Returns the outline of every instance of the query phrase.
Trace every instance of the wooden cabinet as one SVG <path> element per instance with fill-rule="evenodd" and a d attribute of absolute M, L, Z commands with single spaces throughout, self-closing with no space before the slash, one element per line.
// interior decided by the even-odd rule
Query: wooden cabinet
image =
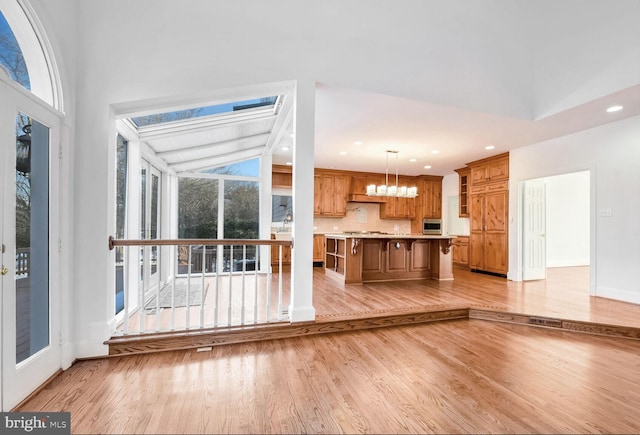
<path fill-rule="evenodd" d="M 472 185 L 476 185 L 491 182 L 509 180 L 509 159 L 508 152 L 497 156 L 484 159 L 468 164 L 470 171 L 470 181 Z"/>
<path fill-rule="evenodd" d="M 415 219 L 416 215 L 416 198 L 387 197 L 385 203 L 381 204 L 380 211 L 380 219 Z"/>
<path fill-rule="evenodd" d="M 314 234 L 313 241 L 313 258 L 314 266 L 316 263 L 320 263 L 324 264 L 325 258 L 324 259 L 325 253 L 325 238 L 323 234 Z"/>
<path fill-rule="evenodd" d="M 347 175 L 323 170 L 316 170 L 314 177 L 314 216 L 338 217 L 342 217 L 346 216 L 347 193 L 349 188 L 349 178 Z"/>
<path fill-rule="evenodd" d="M 438 219 L 442 217 L 442 176 L 437 176 L 423 175 L 417 177 L 418 195 L 416 199 L 416 218 L 411 221 L 411 230 L 413 233 L 422 234 L 422 218 L 433 218 Z"/>
<path fill-rule="evenodd" d="M 385 197 L 386 202 L 380 206 L 380 219 L 416 219 L 416 203 L 420 198 L 392 197 Z M 398 180 L 398 185 L 410 187 L 417 186 L 417 181 L 415 177 L 400 176 Z M 395 185 L 395 176 L 393 184 Z"/>
<path fill-rule="evenodd" d="M 292 166 L 276 165 L 272 165 L 272 188 L 292 188 Z"/>
<path fill-rule="evenodd" d="M 279 271 L 280 265 L 280 248 L 282 248 L 282 266 L 283 270 L 290 270 L 291 264 L 291 246 L 271 245 L 271 261 L 272 271 L 275 272 Z M 275 235 L 271 234 L 271 239 L 275 239 Z"/>
<path fill-rule="evenodd" d="M 470 184 L 470 170 L 467 166 L 466 168 L 455 169 L 459 176 L 459 217 L 469 217 L 469 209 L 468 202 L 469 204 Z"/>
<path fill-rule="evenodd" d="M 419 198 L 421 198 L 421 212 L 419 216 L 421 218 L 442 218 L 442 177 L 431 177 L 421 177 L 419 192 Z"/>
<path fill-rule="evenodd" d="M 491 272 L 506 277 L 508 270 L 508 179 L 509 158 L 507 153 L 467 164 L 470 169 L 469 205 L 470 221 L 469 256 L 469 266 L 471 270 Z"/>
<path fill-rule="evenodd" d="M 469 265 L 469 237 L 459 236 L 452 243 L 452 262 L 457 265 L 468 267 Z"/>

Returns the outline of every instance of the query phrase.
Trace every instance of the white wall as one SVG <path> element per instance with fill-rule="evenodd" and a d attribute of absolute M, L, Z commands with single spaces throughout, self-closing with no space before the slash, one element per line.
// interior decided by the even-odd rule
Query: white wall
<path fill-rule="evenodd" d="M 546 261 L 547 267 L 589 266 L 590 256 L 590 175 L 588 171 L 543 178 L 546 188 Z"/>
<path fill-rule="evenodd" d="M 533 53 L 535 74 L 533 79 L 534 119 L 540 119 L 611 93 L 636 85 L 640 68 L 640 31 L 638 20 L 640 13 L 640 3 L 636 0 L 617 0 L 613 3 L 590 0 L 564 0 L 560 1 L 541 1 L 529 2 L 532 20 L 539 30 L 535 34 Z"/>
<path fill-rule="evenodd" d="M 518 226 L 520 205 L 517 186 L 520 181 L 585 170 L 591 170 L 591 273 L 591 291 L 596 295 L 640 304 L 640 228 L 638 224 L 640 212 L 640 125 L 640 116 L 628 119 L 552 140 L 514 150 L 510 154 L 509 279 L 519 279 L 521 264 L 521 236 Z M 611 208 L 612 217 L 600 217 L 598 211 Z"/>

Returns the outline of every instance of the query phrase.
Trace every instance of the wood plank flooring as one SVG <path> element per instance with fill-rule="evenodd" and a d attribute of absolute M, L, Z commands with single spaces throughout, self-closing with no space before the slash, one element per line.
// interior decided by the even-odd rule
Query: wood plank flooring
<path fill-rule="evenodd" d="M 537 325 L 561 327 L 568 330 L 640 339 L 640 305 L 626 303 L 590 296 L 588 292 L 589 267 L 549 269 L 547 280 L 517 283 L 493 276 L 473 273 L 463 269 L 455 269 L 455 282 L 433 280 L 401 281 L 355 285 L 344 285 L 326 277 L 320 268 L 314 271 L 314 303 L 317 313 L 315 322 L 291 325 L 286 323 L 244 327 L 197 328 L 184 333 L 161 333 L 115 338 L 109 341 L 110 354 L 117 355 L 199 347 L 331 332 L 392 325 L 417 323 L 435 318 L 448 319 L 446 311 L 463 310 L 470 314 L 461 317 Z M 169 314 L 165 313 L 163 323 L 168 323 Z M 197 318 L 197 310 L 191 316 Z"/>
<path fill-rule="evenodd" d="M 573 267 L 569 268 L 551 268 L 547 270 L 547 280 L 516 282 L 493 276 L 475 273 L 459 268 L 454 268 L 454 281 L 437 281 L 433 280 L 403 281 L 344 286 L 324 277 L 320 270 L 314 271 L 314 305 L 318 317 L 379 310 L 440 305 L 445 304 L 485 307 L 516 313 L 623 326 L 640 327 L 640 305 L 622 302 L 589 295 L 589 267 Z"/>
<path fill-rule="evenodd" d="M 636 410 L 640 399 L 640 341 L 608 338 L 470 319 L 213 347 L 211 352 L 179 351 L 77 362 L 24 405 L 22 411 L 70 411 L 73 433 L 462 433 L 640 433 L 640 416 Z"/>

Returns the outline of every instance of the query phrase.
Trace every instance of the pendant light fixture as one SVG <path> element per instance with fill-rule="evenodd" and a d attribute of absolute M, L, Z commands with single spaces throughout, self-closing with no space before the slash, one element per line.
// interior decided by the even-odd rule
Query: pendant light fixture
<path fill-rule="evenodd" d="M 378 185 L 372 184 L 367 186 L 366 191 L 367 196 L 403 197 L 414 198 L 417 196 L 417 187 L 398 186 L 398 150 L 386 150 L 386 160 L 385 185 Z M 389 184 L 389 155 L 394 153 L 396 162 L 395 180 L 395 184 Z"/>

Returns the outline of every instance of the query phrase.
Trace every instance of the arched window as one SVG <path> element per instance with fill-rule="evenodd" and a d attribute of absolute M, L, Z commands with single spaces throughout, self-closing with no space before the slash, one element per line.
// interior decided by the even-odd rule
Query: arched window
<path fill-rule="evenodd" d="M 62 103 L 59 77 L 56 65 L 51 52 L 50 46 L 42 30 L 40 23 L 27 0 L 0 0 L 0 64 L 11 78 L 53 107 L 62 111 Z"/>

